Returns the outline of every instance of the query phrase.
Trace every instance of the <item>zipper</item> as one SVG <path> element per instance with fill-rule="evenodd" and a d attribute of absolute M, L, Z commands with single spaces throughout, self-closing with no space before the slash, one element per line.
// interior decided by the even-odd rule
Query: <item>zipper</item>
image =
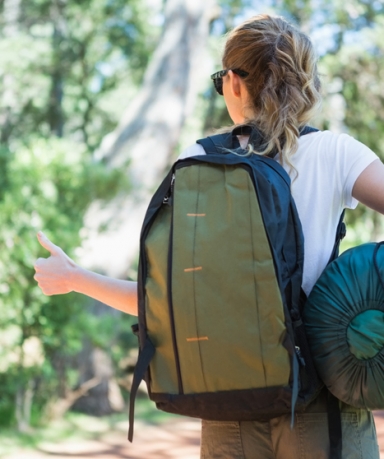
<path fill-rule="evenodd" d="M 167 282 L 168 302 L 169 312 L 171 327 L 172 341 L 175 361 L 178 385 L 179 395 L 184 393 L 182 381 L 179 354 L 177 345 L 176 332 L 174 313 L 173 305 L 172 292 L 172 269 L 173 235 L 174 208 L 173 203 L 173 195 L 175 179 L 175 173 L 172 176 L 170 187 L 168 194 L 164 197 L 163 204 L 168 205 L 172 207 L 171 226 L 169 242 L 168 255 L 167 278 Z"/>
<path fill-rule="evenodd" d="M 140 349 L 142 349 L 142 346 L 145 341 L 147 334 L 146 318 L 145 307 L 145 294 L 144 279 L 146 278 L 147 268 L 145 250 L 145 241 L 148 234 L 157 215 L 161 208 L 161 203 L 165 203 L 173 191 L 174 175 L 173 173 L 171 180 L 171 185 L 167 194 L 161 202 L 161 196 L 155 211 L 151 217 L 146 223 L 142 231 L 140 247 L 140 256 L 141 262 L 139 268 L 140 268 L 139 277 L 142 281 L 142 288 L 138 292 L 138 303 L 144 306 L 140 307 L 139 305 L 139 337 Z M 148 378 L 147 382 L 149 394 L 151 394 L 151 391 L 149 382 L 150 378 L 149 373 L 149 367 L 148 369 Z"/>
<path fill-rule="evenodd" d="M 298 360 L 302 367 L 305 367 L 306 365 L 305 361 L 302 355 L 301 350 L 299 346 L 295 346 L 295 350 Z"/>
<path fill-rule="evenodd" d="M 170 188 L 167 194 L 164 198 L 163 200 L 163 204 L 171 206 L 172 204 L 173 191 L 174 187 L 175 178 L 175 174 L 173 174 L 171 179 Z"/>

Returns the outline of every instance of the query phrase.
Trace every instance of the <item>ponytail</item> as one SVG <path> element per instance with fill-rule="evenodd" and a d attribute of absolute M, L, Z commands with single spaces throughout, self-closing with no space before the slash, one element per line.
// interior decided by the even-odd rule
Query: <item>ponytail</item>
<path fill-rule="evenodd" d="M 249 145 L 250 150 L 261 155 L 280 155 L 281 162 L 291 165 L 290 158 L 297 150 L 300 129 L 305 126 L 316 113 L 321 103 L 320 84 L 317 72 L 317 60 L 310 39 L 281 18 L 264 15 L 259 15 L 241 24 L 231 32 L 227 40 L 223 56 L 223 68 L 240 68 L 250 74 L 243 79 L 250 97 L 249 112 L 253 114 L 252 119 L 245 120 L 247 124 L 254 124 L 263 135 L 264 141 L 259 148 Z"/>

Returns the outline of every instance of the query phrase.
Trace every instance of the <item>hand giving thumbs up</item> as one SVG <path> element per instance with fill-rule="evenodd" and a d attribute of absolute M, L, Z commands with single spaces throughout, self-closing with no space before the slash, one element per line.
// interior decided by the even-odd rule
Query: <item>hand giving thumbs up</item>
<path fill-rule="evenodd" d="M 73 290 L 72 281 L 74 272 L 77 266 L 72 259 L 69 258 L 62 249 L 54 244 L 40 231 L 37 235 L 38 240 L 42 246 L 50 252 L 50 256 L 47 258 L 38 258 L 34 266 L 36 273 L 34 277 L 42 291 L 46 295 L 64 294 Z"/>

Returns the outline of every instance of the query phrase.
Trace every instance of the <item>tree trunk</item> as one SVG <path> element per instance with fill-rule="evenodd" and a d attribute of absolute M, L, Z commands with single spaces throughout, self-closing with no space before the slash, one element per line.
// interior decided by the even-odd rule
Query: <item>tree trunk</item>
<path fill-rule="evenodd" d="M 30 420 L 32 407 L 32 403 L 34 394 L 34 380 L 29 380 L 26 384 L 19 386 L 16 392 L 15 405 L 15 415 L 17 423 L 17 428 L 19 432 L 25 433 L 30 431 Z"/>
<path fill-rule="evenodd" d="M 186 117 L 190 112 L 199 91 L 209 31 L 209 23 L 217 12 L 214 0 L 166 0 L 163 32 L 145 75 L 143 84 L 135 99 L 129 104 L 117 128 L 104 139 L 100 148 L 95 155 L 95 160 L 104 160 L 112 168 L 124 168 L 129 176 L 132 187 L 131 194 L 119 196 L 103 207 L 96 201 L 90 208 L 85 217 L 87 234 L 83 249 L 82 264 L 114 277 L 127 278 L 127 273 L 137 255 L 140 229 L 150 197 L 168 166 L 178 141 Z M 102 382 L 74 404 L 72 408 L 98 415 L 117 410 L 120 403 L 120 391 L 113 374 L 108 374 L 106 362 L 106 354 L 101 355 L 99 351 L 84 349 L 89 358 L 83 354 L 80 383 L 97 376 L 97 370 L 103 373 Z M 106 231 L 99 233 L 99 227 L 107 227 Z M 103 313 L 113 312 L 108 307 Z"/>
<path fill-rule="evenodd" d="M 52 42 L 53 58 L 51 80 L 51 87 L 49 99 L 48 115 L 51 132 L 58 137 L 63 137 L 64 127 L 63 96 L 64 98 L 64 82 L 62 58 L 62 46 L 66 33 L 67 26 L 64 12 L 66 3 L 61 0 L 56 0 L 51 3 L 50 14 L 53 27 Z"/>
<path fill-rule="evenodd" d="M 98 416 L 107 415 L 117 411 L 122 411 L 124 407 L 124 402 L 117 382 L 114 376 L 114 370 L 110 356 L 102 349 L 93 347 L 90 343 L 85 343 L 82 353 L 79 355 L 80 365 L 80 388 L 89 381 L 97 380 L 97 383 L 91 386 L 86 392 L 72 391 L 74 394 L 79 392 L 79 397 L 76 397 L 71 404 L 75 410 Z"/>
<path fill-rule="evenodd" d="M 48 404 L 45 411 L 46 418 L 50 420 L 56 419 L 60 419 L 81 397 L 86 396 L 89 390 L 100 384 L 101 380 L 97 377 L 95 377 L 83 383 L 75 390 L 68 390 L 65 396 L 55 399 L 51 400 Z"/>
<path fill-rule="evenodd" d="M 104 139 L 99 150 L 94 156 L 99 160 L 104 159 L 110 167 L 117 167 L 126 169 L 131 181 L 132 190 L 129 196 L 122 194 L 103 208 L 98 202 L 93 203 L 86 215 L 85 222 L 87 234 L 83 249 L 82 264 L 115 277 L 126 278 L 128 269 L 137 256 L 140 229 L 150 196 L 158 185 L 170 162 L 186 117 L 190 112 L 199 90 L 202 74 L 209 65 L 204 65 L 206 53 L 210 22 L 218 12 L 215 0 L 168 0 L 165 5 L 165 19 L 163 32 L 145 75 L 143 84 L 135 99 L 130 103 L 118 127 Z M 98 229 L 106 226 L 107 230 L 100 234 Z"/>

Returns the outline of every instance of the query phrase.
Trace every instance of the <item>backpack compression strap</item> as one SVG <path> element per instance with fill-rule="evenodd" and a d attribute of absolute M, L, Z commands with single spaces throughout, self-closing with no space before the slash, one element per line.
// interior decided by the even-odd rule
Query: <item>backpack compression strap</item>
<path fill-rule="evenodd" d="M 342 451 L 342 436 L 341 415 L 339 401 L 329 390 L 327 396 L 328 427 L 330 443 L 330 455 L 331 459 L 341 459 Z M 338 257 L 340 244 L 341 240 L 346 236 L 346 226 L 343 220 L 344 220 L 345 210 L 342 211 L 336 232 L 335 242 L 328 264 Z"/>
<path fill-rule="evenodd" d="M 344 220 L 345 213 L 345 209 L 344 209 L 340 217 L 336 232 L 336 237 L 335 242 L 328 264 L 338 257 L 339 253 L 339 249 L 341 241 L 343 240 L 346 234 L 346 226 L 343 220 Z"/>
<path fill-rule="evenodd" d="M 146 339 L 143 347 L 140 352 L 138 361 L 135 367 L 131 389 L 130 395 L 129 414 L 129 422 L 128 439 L 131 443 L 133 441 L 134 423 L 134 410 L 135 400 L 138 388 L 141 382 L 144 378 L 150 362 L 155 353 L 155 347 L 147 335 Z M 133 330 L 136 335 L 138 331 L 138 327 L 134 325 Z"/>

